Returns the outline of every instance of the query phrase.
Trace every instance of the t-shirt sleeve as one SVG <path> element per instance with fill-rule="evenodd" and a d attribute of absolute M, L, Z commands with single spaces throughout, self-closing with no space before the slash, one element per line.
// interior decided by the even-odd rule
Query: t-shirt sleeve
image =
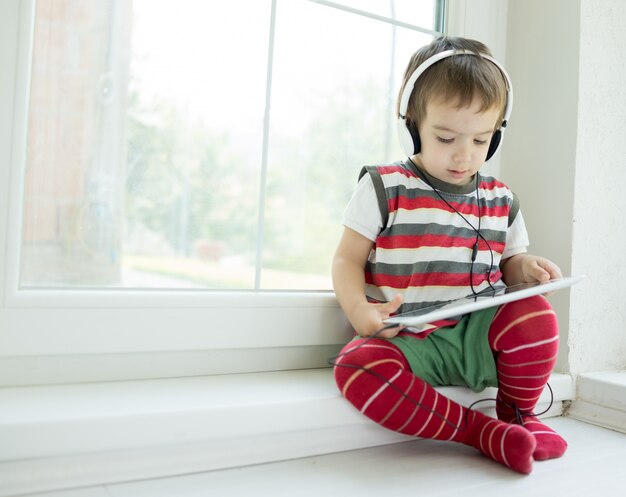
<path fill-rule="evenodd" d="M 518 211 L 511 225 L 507 231 L 506 242 L 502 258 L 503 260 L 517 254 L 526 252 L 529 244 L 529 238 L 521 211 Z"/>
<path fill-rule="evenodd" d="M 375 241 L 382 228 L 382 216 L 378 207 L 378 202 L 376 193 L 372 179 L 370 174 L 365 174 L 359 181 L 347 206 L 344 211 L 342 223 L 345 226 L 355 231 L 371 241 Z"/>

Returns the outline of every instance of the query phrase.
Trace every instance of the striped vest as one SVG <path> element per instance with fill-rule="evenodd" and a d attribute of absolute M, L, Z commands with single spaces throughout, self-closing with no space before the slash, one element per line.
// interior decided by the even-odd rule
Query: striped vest
<path fill-rule="evenodd" d="M 478 175 L 478 187 L 474 181 L 466 185 L 452 185 L 434 178 L 408 162 L 382 166 L 368 166 L 362 169 L 361 176 L 369 172 L 372 179 L 383 221 L 383 227 L 376 240 L 365 269 L 366 293 L 369 300 L 375 302 L 390 301 L 398 292 L 404 296 L 404 302 L 398 313 L 407 312 L 471 294 L 470 269 L 474 291 L 478 292 L 489 287 L 487 276 L 491 270 L 491 282 L 494 286 L 502 279 L 499 265 L 505 245 L 507 230 L 519 210 L 517 199 L 506 185 L 491 177 Z M 478 233 L 467 222 L 475 228 L 479 227 L 479 206 L 476 195 L 480 197 L 480 232 L 485 241 L 480 237 L 473 269 L 471 260 Z M 431 329 L 454 324 L 455 320 L 432 323 Z M 437 189 L 445 201 L 432 189 L 431 184 Z M 462 214 L 465 220 L 450 207 Z"/>

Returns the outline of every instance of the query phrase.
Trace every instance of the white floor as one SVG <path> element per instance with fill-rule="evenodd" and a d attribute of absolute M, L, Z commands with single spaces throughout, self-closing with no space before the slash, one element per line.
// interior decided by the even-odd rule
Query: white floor
<path fill-rule="evenodd" d="M 466 497 L 554 495 L 558 496 L 625 495 L 626 479 L 624 464 L 626 457 L 626 435 L 571 419 L 561 417 L 544 420 L 567 439 L 570 447 L 564 457 L 556 460 L 536 462 L 532 473 L 527 476 L 519 475 L 491 461 L 473 449 L 455 444 L 420 440 L 375 448 L 241 468 L 175 477 L 117 484 L 41 494 L 36 497 L 194 497 L 220 495 L 231 497 L 270 496 L 274 497 L 329 496 L 343 495 L 363 497 L 391 495 L 395 497 L 427 495 L 433 497 L 459 495 Z"/>

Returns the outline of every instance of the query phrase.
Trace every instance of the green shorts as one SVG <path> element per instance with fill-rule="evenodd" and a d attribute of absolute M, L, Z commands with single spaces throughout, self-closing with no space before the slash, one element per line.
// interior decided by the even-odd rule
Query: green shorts
<path fill-rule="evenodd" d="M 411 336 L 397 336 L 389 340 L 401 350 L 407 359 L 414 374 L 433 386 L 465 386 L 477 392 L 481 391 L 490 386 L 497 386 L 497 377 L 495 360 L 488 342 L 488 331 L 498 307 L 492 307 L 463 316 L 455 326 L 439 328 L 423 339 Z"/>

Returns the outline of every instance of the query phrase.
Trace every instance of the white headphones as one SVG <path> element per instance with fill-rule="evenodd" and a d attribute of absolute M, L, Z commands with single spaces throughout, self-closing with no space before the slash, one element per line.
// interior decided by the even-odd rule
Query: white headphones
<path fill-rule="evenodd" d="M 427 69 L 436 63 L 445 58 L 457 55 L 472 55 L 481 57 L 490 61 L 496 65 L 506 80 L 507 90 L 507 96 L 503 120 L 499 127 L 493 134 L 486 157 L 486 161 L 490 159 L 496 153 L 500 146 L 504 132 L 509 120 L 512 109 L 513 99 L 513 92 L 510 78 L 504 67 L 497 62 L 494 58 L 488 55 L 467 50 L 450 49 L 436 54 L 425 61 L 416 68 L 407 81 L 400 99 L 399 110 L 399 115 L 397 123 L 399 141 L 404 152 L 410 157 L 418 153 L 421 148 L 421 143 L 418 131 L 417 126 L 413 127 L 409 125 L 406 119 L 406 114 L 410 97 L 414 89 L 416 81 Z"/>

